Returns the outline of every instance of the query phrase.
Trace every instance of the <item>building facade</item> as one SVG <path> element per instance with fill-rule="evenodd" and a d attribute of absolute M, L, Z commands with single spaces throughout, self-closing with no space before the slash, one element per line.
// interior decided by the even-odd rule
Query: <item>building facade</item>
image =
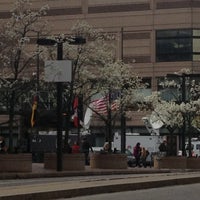
<path fill-rule="evenodd" d="M 149 91 L 157 90 L 159 78 L 166 76 L 169 73 L 177 72 L 183 68 L 188 68 L 195 73 L 200 73 L 200 24 L 199 20 L 200 16 L 200 0 L 66 0 L 32 0 L 33 7 L 38 8 L 48 3 L 50 9 L 46 17 L 52 26 L 53 34 L 67 33 L 77 20 L 85 20 L 91 25 L 96 28 L 101 28 L 106 32 L 115 34 L 119 36 L 118 49 L 118 57 L 120 58 L 123 50 L 123 59 L 125 63 L 129 63 L 137 73 L 149 83 Z M 133 113 L 131 118 L 127 120 L 127 132 L 147 132 L 141 119 L 145 113 Z M 9 12 L 15 0 L 1 0 L 0 5 L 0 19 L 5 20 L 11 16 Z M 98 133 L 99 123 L 93 125 Z"/>

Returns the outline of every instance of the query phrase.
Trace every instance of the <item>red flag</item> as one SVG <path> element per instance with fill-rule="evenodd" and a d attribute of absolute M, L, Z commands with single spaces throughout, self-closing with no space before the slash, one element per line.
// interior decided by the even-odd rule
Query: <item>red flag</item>
<path fill-rule="evenodd" d="M 31 121 L 31 126 L 32 128 L 35 124 L 36 118 L 35 120 L 35 115 L 37 107 L 37 96 L 34 96 L 34 98 L 32 108 Z"/>
<path fill-rule="evenodd" d="M 77 127 L 79 126 L 78 112 L 78 97 L 75 97 L 73 106 L 74 112 L 73 118 L 74 126 Z"/>

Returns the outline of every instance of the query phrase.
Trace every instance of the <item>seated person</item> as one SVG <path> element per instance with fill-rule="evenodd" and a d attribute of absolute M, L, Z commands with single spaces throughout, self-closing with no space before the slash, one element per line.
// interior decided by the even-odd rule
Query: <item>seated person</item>
<path fill-rule="evenodd" d="M 103 148 L 103 150 L 101 150 L 101 153 L 108 153 L 110 149 L 110 146 L 108 142 L 105 142 Z"/>

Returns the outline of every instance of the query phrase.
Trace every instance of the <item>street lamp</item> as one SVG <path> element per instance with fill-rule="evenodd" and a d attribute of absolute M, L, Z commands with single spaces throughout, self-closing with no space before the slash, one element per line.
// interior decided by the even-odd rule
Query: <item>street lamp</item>
<path fill-rule="evenodd" d="M 57 171 L 62 171 L 62 123 L 62 96 L 63 86 L 62 82 L 57 82 Z M 68 43 L 74 45 L 83 44 L 87 41 L 84 38 L 80 37 L 77 37 L 73 38 L 63 38 L 65 39 L 58 38 L 58 40 L 54 39 L 40 38 L 38 38 L 37 43 L 39 45 L 49 45 L 49 46 L 57 44 L 57 60 L 62 60 L 63 58 L 63 43 L 68 42 Z"/>
<path fill-rule="evenodd" d="M 120 110 L 121 114 L 121 152 L 124 153 L 125 153 L 126 149 L 126 116 L 124 106 L 124 104 L 122 104 L 121 107 L 121 112 Z M 121 31 L 121 60 L 123 61 L 123 36 L 124 34 L 123 33 L 124 31 L 122 26 Z M 123 97 L 123 86 L 121 89 L 121 101 Z"/>
<path fill-rule="evenodd" d="M 181 80 L 181 101 L 185 103 L 186 103 L 187 99 L 186 94 L 186 77 L 199 78 L 200 76 L 200 74 L 189 74 L 184 73 L 180 74 L 167 74 L 167 77 L 173 77 L 180 78 Z M 183 156 L 186 156 L 185 142 L 186 126 L 186 118 L 184 114 L 183 119 L 184 119 L 183 122 L 183 126 L 182 130 L 181 139 L 182 148 Z"/>
<path fill-rule="evenodd" d="M 184 73 L 180 75 L 178 74 L 167 74 L 167 77 L 171 78 L 175 77 L 176 78 L 181 78 L 181 101 L 185 103 L 186 101 L 186 93 L 185 89 L 186 91 L 185 79 L 186 77 Z M 183 116 L 184 120 L 183 119 L 183 124 L 181 137 L 181 141 L 182 147 L 181 146 L 183 156 L 187 155 L 186 154 L 185 149 L 185 137 L 186 127 L 185 116 Z"/>

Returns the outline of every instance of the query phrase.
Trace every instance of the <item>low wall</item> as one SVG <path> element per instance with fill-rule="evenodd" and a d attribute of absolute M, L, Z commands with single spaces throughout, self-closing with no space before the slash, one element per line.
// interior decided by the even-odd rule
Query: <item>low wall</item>
<path fill-rule="evenodd" d="M 192 158 L 187 158 L 187 168 L 190 169 L 200 169 L 200 158 L 196 158 L 190 157 Z"/>
<path fill-rule="evenodd" d="M 163 168 L 172 169 L 186 169 L 187 167 L 187 158 L 185 157 L 178 157 L 174 156 L 170 156 L 168 157 L 164 157 L 158 158 L 160 157 L 154 157 L 154 168 L 159 169 L 165 169 Z"/>
<path fill-rule="evenodd" d="M 127 158 L 126 154 L 110 154 L 92 153 L 90 159 L 90 167 L 92 168 L 109 169 L 126 169 L 127 167 Z"/>
<path fill-rule="evenodd" d="M 28 154 L 28 153 L 26 154 L 0 154 L 0 172 L 31 172 L 32 170 L 32 154 Z"/>
<path fill-rule="evenodd" d="M 62 159 L 62 169 L 67 171 L 68 170 L 84 170 L 85 168 L 85 159 L 84 154 L 79 153 L 77 154 L 63 154 Z M 45 154 L 44 155 L 44 168 L 49 169 L 57 169 L 57 157 L 56 153 L 47 153 Z"/>
<path fill-rule="evenodd" d="M 194 158 L 180 157 L 170 156 L 168 157 L 154 157 L 154 168 L 159 169 L 165 169 L 163 168 L 172 169 L 200 169 L 200 158 Z"/>

